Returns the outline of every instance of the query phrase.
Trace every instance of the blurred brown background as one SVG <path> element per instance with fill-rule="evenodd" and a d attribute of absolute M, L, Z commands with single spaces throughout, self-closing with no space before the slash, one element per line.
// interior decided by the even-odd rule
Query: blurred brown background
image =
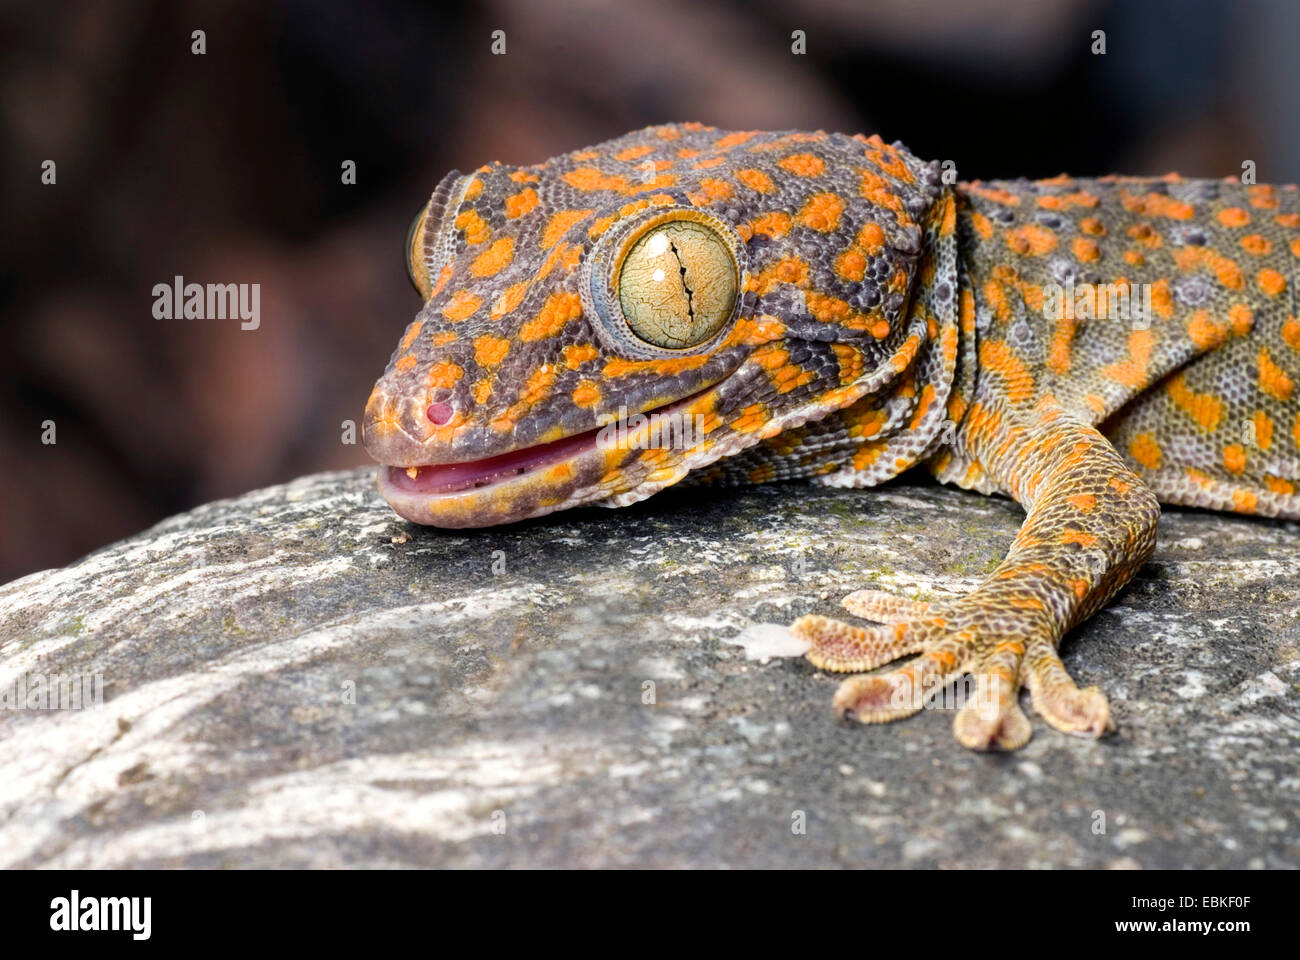
<path fill-rule="evenodd" d="M 954 160 L 962 178 L 1127 173 L 1225 176 L 1254 159 L 1260 181 L 1300 181 L 1300 3 L 1175 0 L 842 0 L 618 3 L 497 0 L 460 12 L 403 1 L 156 2 L 8 5 L 0 14 L 0 133 L 3 137 L 0 387 L 0 581 L 64 562 L 192 505 L 320 470 L 366 464 L 364 449 L 340 444 L 341 421 L 359 418 L 366 395 L 418 304 L 400 253 L 408 222 L 447 168 L 470 169 L 490 159 L 527 164 L 655 122 L 693 119 L 726 128 L 823 128 L 900 138 L 922 157 Z M 245 333 L 234 320 L 154 320 L 152 287 L 179 274 L 188 281 L 261 284 L 261 328 Z M 1091 55 L 1092 30 L 1106 30 L 1107 55 Z M 57 162 L 57 185 L 40 184 L 41 162 Z M 491 55 L 491 33 L 506 31 L 507 55 Z M 190 54 L 194 29 L 206 30 L 207 54 Z M 807 32 L 807 55 L 789 52 L 795 29 Z M 41 444 L 41 422 L 57 423 L 57 445 Z M 357 185 L 340 183 L 340 164 L 357 163 Z"/>

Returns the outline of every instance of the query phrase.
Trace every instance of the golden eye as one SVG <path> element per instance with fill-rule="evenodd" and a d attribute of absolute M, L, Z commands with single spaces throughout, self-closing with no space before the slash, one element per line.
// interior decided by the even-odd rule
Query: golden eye
<path fill-rule="evenodd" d="M 431 294 L 431 285 L 425 262 L 424 251 L 425 227 L 428 203 L 414 217 L 408 229 L 404 251 L 409 277 L 423 300 L 427 301 Z"/>
<path fill-rule="evenodd" d="M 732 316 L 738 295 L 739 271 L 735 258 L 725 241 L 707 224 L 686 218 L 659 223 L 636 240 L 622 260 L 615 285 L 624 317 L 633 333 L 644 342 L 666 349 L 683 349 L 700 345 L 714 336 Z"/>

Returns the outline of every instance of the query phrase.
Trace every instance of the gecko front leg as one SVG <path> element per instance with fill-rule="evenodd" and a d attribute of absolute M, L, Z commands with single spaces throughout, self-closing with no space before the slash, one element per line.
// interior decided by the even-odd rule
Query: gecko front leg
<path fill-rule="evenodd" d="M 968 673 L 975 678 L 977 696 L 957 713 L 953 729 L 960 743 L 972 749 L 1017 749 L 1030 739 L 1031 728 L 1017 701 L 1020 687 L 1028 686 L 1035 708 L 1051 725 L 1065 732 L 1096 737 L 1113 728 L 1107 698 L 1096 688 L 1078 689 L 1057 655 L 1060 640 L 1071 627 L 1099 608 L 1132 577 L 1153 551 L 1160 505 L 1100 432 L 1070 415 L 1048 395 L 1028 411 L 973 406 L 963 425 L 963 451 L 1027 509 L 1026 520 L 1004 560 L 984 583 L 967 596 L 946 603 L 923 604 L 872 591 L 850 595 L 844 602 L 851 611 L 887 625 L 863 628 L 820 616 L 806 616 L 793 623 L 791 631 L 811 645 L 807 657 L 821 669 L 849 672 L 867 671 L 913 652 L 921 655 L 900 669 L 848 678 L 833 698 L 836 712 L 869 723 L 888 721 L 918 713 L 927 697 L 949 680 Z"/>

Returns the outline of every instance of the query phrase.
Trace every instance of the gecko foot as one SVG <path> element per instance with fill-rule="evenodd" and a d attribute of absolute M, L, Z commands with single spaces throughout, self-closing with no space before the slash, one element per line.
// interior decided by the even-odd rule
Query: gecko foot
<path fill-rule="evenodd" d="M 974 697 L 968 697 L 955 716 L 954 732 L 959 742 L 972 750 L 1015 750 L 1029 741 L 1033 730 L 1019 703 L 1020 686 L 1027 686 L 1036 709 L 1055 729 L 1095 738 L 1114 728 L 1105 696 L 1095 687 L 1079 690 L 1056 654 L 1056 632 L 1044 612 L 1031 606 L 1012 606 L 979 592 L 942 604 L 927 604 L 876 591 L 860 591 L 844 598 L 844 605 L 854 614 L 886 624 L 863 628 L 818 615 L 803 616 L 791 626 L 791 633 L 809 643 L 808 660 L 827 671 L 861 673 L 913 653 L 921 654 L 898 670 L 850 677 L 841 684 L 832 700 L 836 714 L 866 723 L 885 722 L 916 714 L 954 679 L 966 674 L 974 676 Z"/>

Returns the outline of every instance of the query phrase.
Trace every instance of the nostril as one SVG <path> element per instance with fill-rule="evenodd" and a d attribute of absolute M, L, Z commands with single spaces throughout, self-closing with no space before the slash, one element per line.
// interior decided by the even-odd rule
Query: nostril
<path fill-rule="evenodd" d="M 436 402 L 430 404 L 427 408 L 426 413 L 430 421 L 436 425 L 440 426 L 445 424 L 453 417 L 453 409 L 448 403 Z"/>

